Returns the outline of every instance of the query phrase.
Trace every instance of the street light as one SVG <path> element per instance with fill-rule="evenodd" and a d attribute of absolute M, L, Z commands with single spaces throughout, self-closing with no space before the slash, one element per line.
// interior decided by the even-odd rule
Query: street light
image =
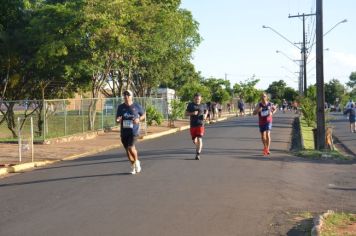
<path fill-rule="evenodd" d="M 287 41 L 292 45 L 296 47 L 300 50 L 302 49 L 297 46 L 287 38 L 280 33 L 274 29 L 272 27 L 263 25 L 262 28 L 269 29 L 271 30 Z"/>
<path fill-rule="evenodd" d="M 279 50 L 276 50 L 276 53 L 280 53 L 281 54 L 290 60 L 294 63 L 298 65 L 299 67 L 299 63 L 296 61 L 301 61 L 299 60 L 295 60 L 293 59 L 283 52 Z"/>
<path fill-rule="evenodd" d="M 297 73 L 301 73 L 299 72 L 292 72 L 291 70 L 284 66 L 281 66 L 281 68 L 282 68 L 294 75 Z"/>
<path fill-rule="evenodd" d="M 345 19 L 337 23 L 332 27 L 325 33 L 324 32 L 323 37 L 327 35 L 329 33 L 335 28 L 339 25 L 343 23 L 349 22 L 346 20 L 348 19 Z M 312 51 L 310 50 L 315 44 L 315 42 L 314 42 L 310 45 L 309 50 Z"/>
<path fill-rule="evenodd" d="M 322 35 L 325 36 L 326 35 L 336 27 L 340 24 L 348 22 L 347 21 L 347 19 L 345 19 L 341 21 L 336 24 L 330 29 L 325 33 Z"/>
<path fill-rule="evenodd" d="M 306 95 L 307 91 L 306 85 L 307 83 L 307 76 L 306 72 L 307 66 L 307 59 L 305 43 L 305 36 L 304 34 L 303 41 L 303 47 L 299 47 L 294 43 L 290 41 L 290 40 L 274 29 L 272 27 L 263 25 L 262 28 L 266 28 L 271 30 L 287 41 L 295 47 L 299 49 L 300 50 L 302 54 L 303 64 L 304 79 L 304 95 Z"/>

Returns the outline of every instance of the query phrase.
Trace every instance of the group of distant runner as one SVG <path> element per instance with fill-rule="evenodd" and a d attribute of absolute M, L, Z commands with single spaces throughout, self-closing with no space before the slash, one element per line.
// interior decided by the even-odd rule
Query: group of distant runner
<path fill-rule="evenodd" d="M 116 122 L 120 124 L 121 141 L 125 149 L 128 159 L 131 164 L 131 174 L 140 173 L 142 169 L 140 161 L 138 157 L 138 152 L 135 146 L 139 132 L 139 128 L 140 122 L 145 120 L 146 114 L 143 108 L 137 103 L 133 103 L 133 91 L 127 90 L 123 92 L 124 102 L 118 106 L 116 116 Z M 209 115 L 214 114 L 212 110 L 212 104 L 206 104 L 202 103 L 202 96 L 199 92 L 194 95 L 193 101 L 187 105 L 185 115 L 190 117 L 190 134 L 195 147 L 195 159 L 200 161 L 203 144 L 203 137 L 205 133 L 205 122 L 209 119 Z M 263 148 L 262 154 L 266 156 L 270 155 L 272 120 L 272 116 L 277 110 L 275 106 L 269 101 L 266 93 L 263 93 L 259 102 L 253 112 L 253 115 L 258 115 L 258 122 Z M 237 104 L 241 115 L 245 114 L 245 109 L 243 100 L 241 98 Z M 219 110 L 217 107 L 217 111 L 219 114 Z"/>

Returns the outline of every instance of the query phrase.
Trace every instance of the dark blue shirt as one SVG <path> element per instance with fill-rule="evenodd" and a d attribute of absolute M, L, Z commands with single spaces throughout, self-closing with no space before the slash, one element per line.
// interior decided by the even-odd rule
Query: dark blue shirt
<path fill-rule="evenodd" d="M 137 136 L 139 133 L 139 124 L 134 124 L 133 121 L 134 119 L 138 118 L 144 114 L 144 110 L 143 109 L 139 104 L 135 103 L 134 103 L 130 106 L 129 106 L 124 103 L 119 105 L 117 109 L 116 118 L 120 117 L 121 116 L 122 117 L 121 124 L 121 136 L 125 135 L 132 135 Z"/>
<path fill-rule="evenodd" d="M 207 109 L 205 104 L 195 104 L 194 102 L 190 102 L 192 103 L 189 103 L 186 110 L 187 112 L 191 112 L 198 111 L 198 115 L 191 115 L 190 118 L 190 126 L 192 127 L 196 127 L 203 126 L 204 124 L 204 114 L 206 110 Z"/>
<path fill-rule="evenodd" d="M 351 108 L 347 109 L 344 113 L 345 115 L 349 113 L 349 121 L 352 122 L 356 122 L 356 108 Z"/>

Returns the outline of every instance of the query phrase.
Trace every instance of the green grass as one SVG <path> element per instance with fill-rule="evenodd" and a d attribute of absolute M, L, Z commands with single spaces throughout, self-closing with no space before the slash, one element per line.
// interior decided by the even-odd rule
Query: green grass
<path fill-rule="evenodd" d="M 310 150 L 314 149 L 314 145 L 313 130 L 312 132 L 313 127 L 309 127 L 304 119 L 301 119 L 301 130 L 304 143 L 304 147 L 306 150 Z"/>
<path fill-rule="evenodd" d="M 355 236 L 356 232 L 351 230 L 355 229 L 355 227 L 351 227 L 351 225 L 356 225 L 356 214 L 342 213 L 334 213 L 329 216 L 325 219 L 324 224 L 322 228 L 321 236 L 335 236 L 344 235 L 351 236 L 351 235 Z"/>
<path fill-rule="evenodd" d="M 312 159 L 329 160 L 352 160 L 352 158 L 344 155 L 340 153 L 337 149 L 331 151 L 329 150 L 322 151 L 316 150 L 315 151 L 314 146 L 313 127 L 311 127 L 307 126 L 307 124 L 304 119 L 301 119 L 301 130 L 304 143 L 304 150 L 300 150 L 297 154 L 299 156 Z"/>

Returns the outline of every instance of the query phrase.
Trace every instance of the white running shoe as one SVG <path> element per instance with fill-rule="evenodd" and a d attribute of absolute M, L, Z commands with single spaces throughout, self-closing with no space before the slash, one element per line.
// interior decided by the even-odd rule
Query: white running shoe
<path fill-rule="evenodd" d="M 135 163 L 133 164 L 131 164 L 131 172 L 129 172 L 133 175 L 137 174 L 136 173 L 136 167 Z"/>
<path fill-rule="evenodd" d="M 135 165 L 135 169 L 136 173 L 140 173 L 142 168 L 141 169 L 140 161 L 138 160 L 136 160 Z"/>

